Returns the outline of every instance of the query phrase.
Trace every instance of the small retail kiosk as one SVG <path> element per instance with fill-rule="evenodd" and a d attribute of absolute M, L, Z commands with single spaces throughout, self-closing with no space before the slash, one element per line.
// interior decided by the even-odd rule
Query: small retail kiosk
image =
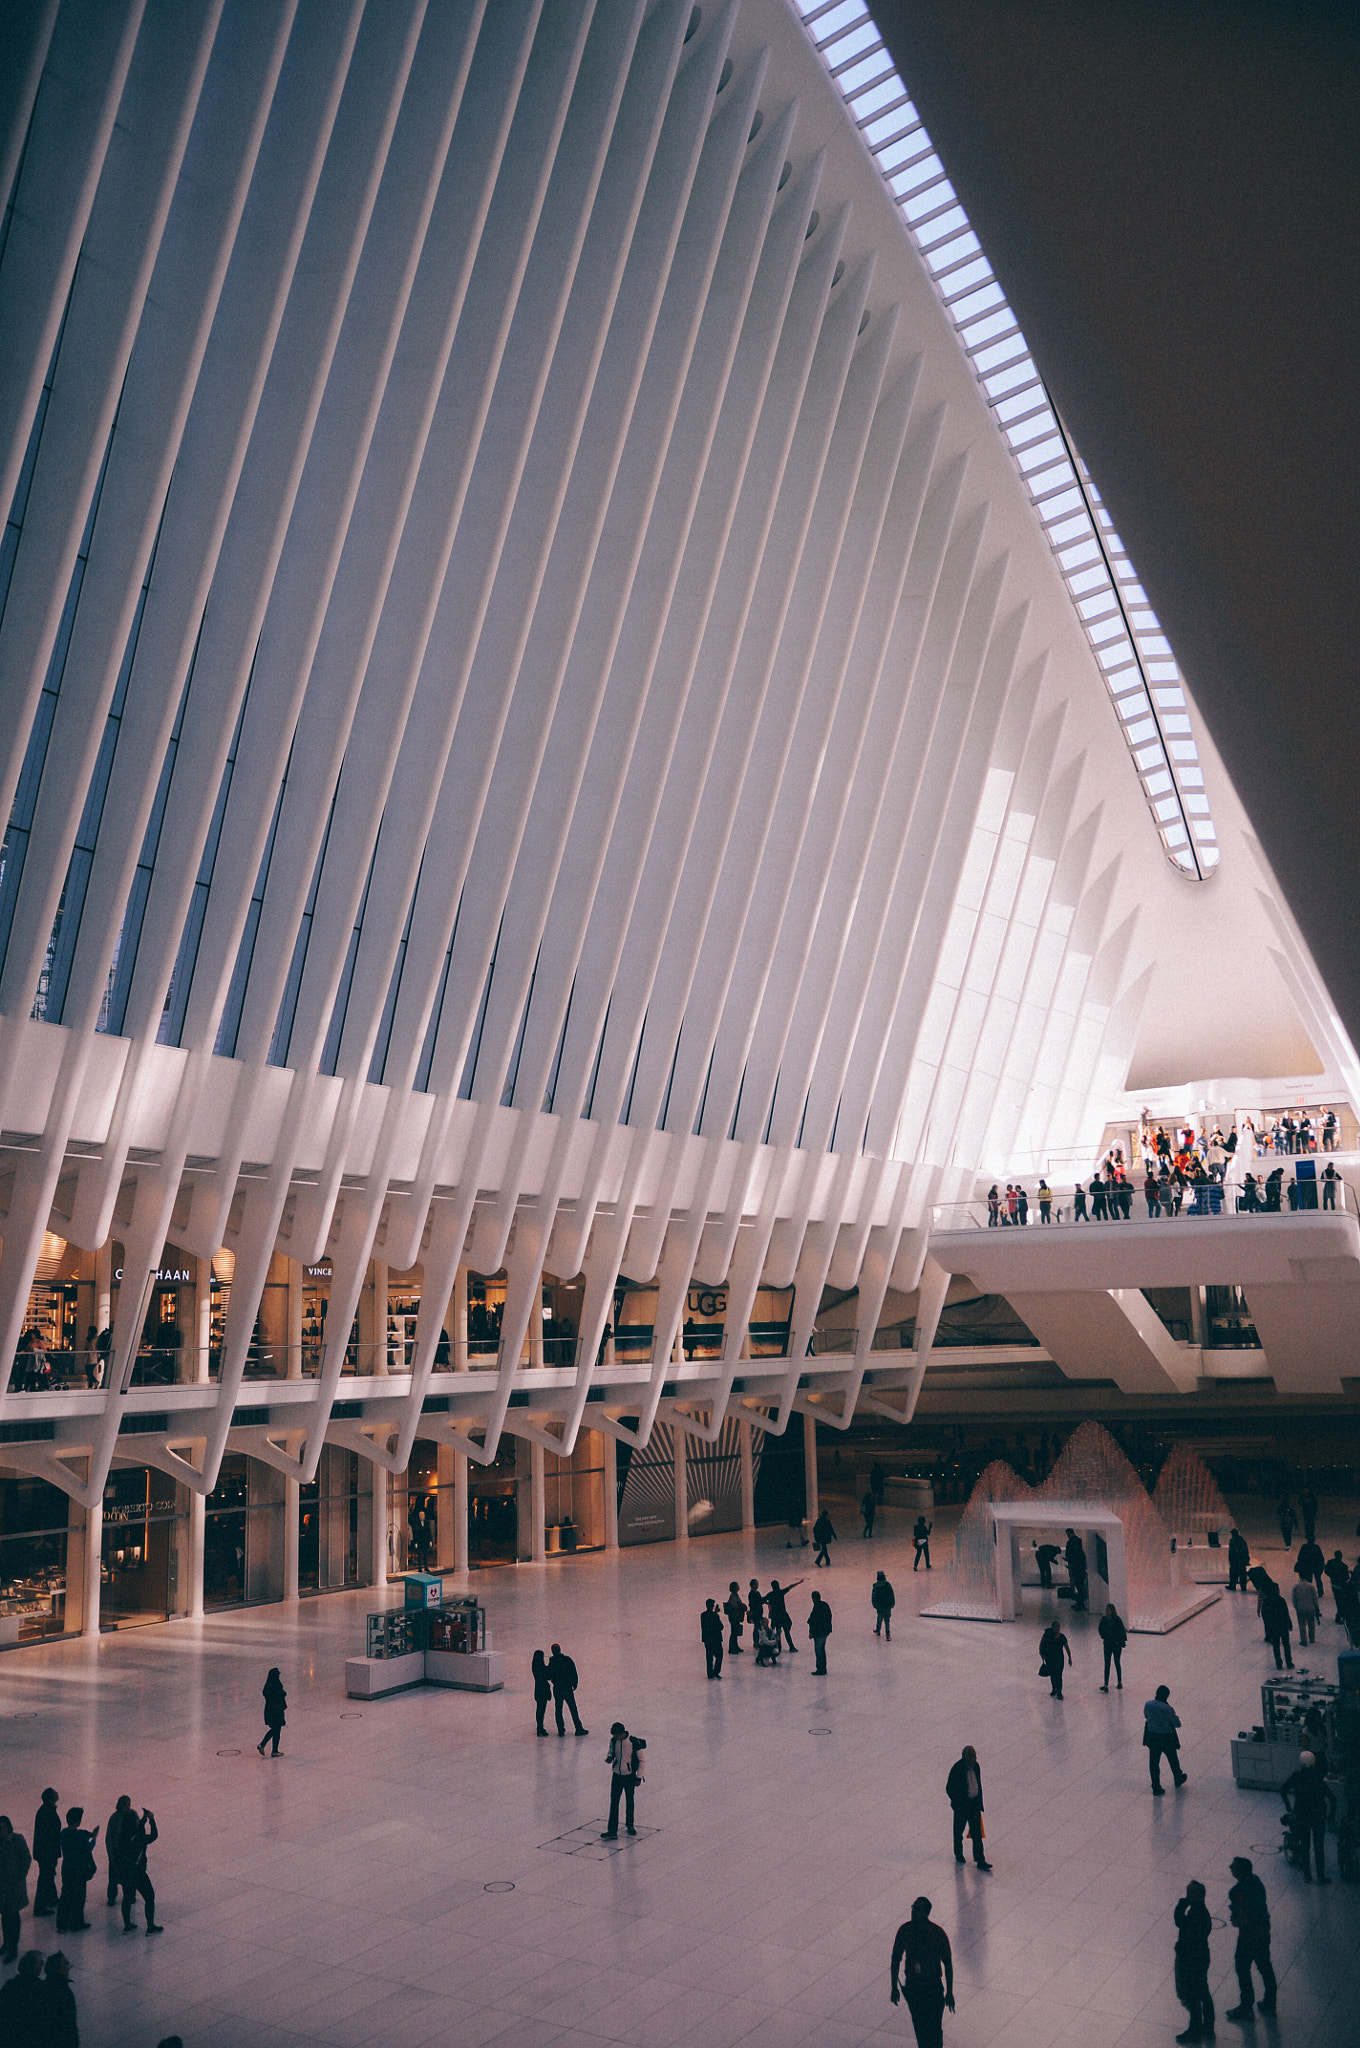
<path fill-rule="evenodd" d="M 404 1605 L 367 1616 L 367 1655 L 345 1660 L 346 1691 L 350 1698 L 375 1699 L 422 1684 L 480 1692 L 496 1691 L 504 1686 L 504 1654 L 493 1651 L 485 1623 L 485 1608 L 471 1596 L 444 1603 L 440 1576 L 420 1573 L 406 1577 Z"/>

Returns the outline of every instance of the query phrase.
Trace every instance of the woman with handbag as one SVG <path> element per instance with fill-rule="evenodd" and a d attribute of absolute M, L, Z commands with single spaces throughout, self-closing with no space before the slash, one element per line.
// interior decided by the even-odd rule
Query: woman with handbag
<path fill-rule="evenodd" d="M 85 1917 L 86 1889 L 88 1882 L 97 1874 L 93 1851 L 100 1829 L 86 1830 L 81 1827 L 84 1807 L 72 1807 L 66 1814 L 66 1825 L 61 1834 L 61 1888 L 55 1925 L 59 1932 L 80 1931 L 88 1928 L 89 1924 Z"/>

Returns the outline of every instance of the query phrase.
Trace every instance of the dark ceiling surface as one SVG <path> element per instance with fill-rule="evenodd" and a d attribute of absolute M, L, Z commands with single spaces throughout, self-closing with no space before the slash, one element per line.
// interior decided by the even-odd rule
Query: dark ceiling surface
<path fill-rule="evenodd" d="M 870 0 L 880 27 L 1027 335 L 1040 368 L 1133 556 L 1209 728 L 1354 1042 L 1360 1044 L 1360 43 L 1360 5 L 1222 0 Z M 1226 929 L 1217 959 L 1186 961 L 1187 991 L 1209 1001 L 1250 1002 L 1251 969 Z"/>

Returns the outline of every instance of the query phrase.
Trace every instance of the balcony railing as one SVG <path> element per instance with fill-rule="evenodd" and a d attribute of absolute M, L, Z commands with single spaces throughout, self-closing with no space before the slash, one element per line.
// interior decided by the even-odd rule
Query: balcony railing
<path fill-rule="evenodd" d="M 993 1228 L 1052 1228 L 1093 1223 L 1139 1223 L 1323 1211 L 1360 1213 L 1360 1202 L 1353 1187 L 1339 1175 L 1272 1180 L 1261 1174 L 1249 1190 L 1244 1183 L 1194 1182 L 1152 1206 L 1148 1201 L 1141 1182 L 1127 1184 L 1117 1207 L 1107 1194 L 1103 1214 L 1097 1212 L 1090 1190 L 1084 1190 L 1081 1208 L 1072 1189 L 1054 1190 L 1049 1217 L 1045 1218 L 1037 1194 L 1027 1190 L 1027 1212 L 1023 1218 L 1009 1215 L 1003 1198 L 999 1213 L 991 1213 L 986 1199 L 934 1207 L 933 1228 L 938 1232 Z"/>

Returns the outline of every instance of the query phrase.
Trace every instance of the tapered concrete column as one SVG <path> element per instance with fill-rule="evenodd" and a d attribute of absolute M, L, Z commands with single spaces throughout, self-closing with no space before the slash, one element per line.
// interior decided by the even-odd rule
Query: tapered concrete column
<path fill-rule="evenodd" d="M 286 1603 L 295 1603 L 299 1596 L 300 1483 L 292 1478 L 285 1476 L 283 1568 L 283 1598 Z M 381 1476 L 375 1471 L 375 1480 Z"/>
<path fill-rule="evenodd" d="M 546 1516 L 545 1455 L 543 1446 L 534 1442 L 531 1446 L 531 1553 L 533 1561 L 543 1561 L 546 1555 L 546 1541 L 545 1526 Z"/>
<path fill-rule="evenodd" d="M 457 1270 L 453 1299 L 453 1339 L 452 1354 L 454 1369 L 460 1371 L 468 1371 L 468 1272 L 466 1266 L 460 1265 Z M 463 1479 L 466 1485 L 466 1471 Z"/>
<path fill-rule="evenodd" d="M 388 1475 L 384 1469 L 375 1464 L 372 1468 L 372 1530 L 369 1581 L 374 1587 L 382 1588 L 386 1586 L 388 1569 Z"/>
<path fill-rule="evenodd" d="M 1202 1286 L 1192 1286 L 1189 1290 L 1191 1317 L 1191 1343 L 1203 1347 L 1205 1340 L 1205 1292 Z"/>
<path fill-rule="evenodd" d="M 385 1376 L 389 1371 L 388 1317 L 388 1268 L 386 1262 L 375 1259 L 372 1266 L 373 1307 L 372 1311 L 373 1333 L 372 1362 L 369 1369 L 374 1376 Z"/>
<path fill-rule="evenodd" d="M 747 1530 L 754 1528 L 754 1487 L 752 1425 L 747 1419 L 741 1419 L 738 1424 L 738 1435 L 740 1466 L 742 1529 Z"/>
<path fill-rule="evenodd" d="M 674 1505 L 675 1539 L 678 1543 L 689 1541 L 688 1518 L 687 1456 L 687 1437 L 681 1422 L 677 1417 L 674 1426 Z"/>
<path fill-rule="evenodd" d="M 303 1272 L 300 1262 L 289 1258 L 287 1262 L 288 1289 L 286 1378 L 297 1379 L 302 1377 L 303 1307 Z"/>
<path fill-rule="evenodd" d="M 619 1547 L 618 1520 L 617 1449 L 615 1437 L 602 1431 L 603 1457 L 604 1525 L 606 1551 L 617 1551 Z"/>
<path fill-rule="evenodd" d="M 455 1452 L 453 1468 L 453 1571 L 465 1574 L 470 1568 L 469 1524 L 469 1461 L 465 1454 Z"/>
<path fill-rule="evenodd" d="M 101 1573 L 102 1553 L 102 1499 L 96 1506 L 86 1510 L 86 1524 L 82 1618 L 82 1635 L 98 1637 L 100 1630 Z"/>
<path fill-rule="evenodd" d="M 816 1439 L 816 1426 L 814 1417 L 808 1413 L 804 1413 L 805 1490 L 807 1519 L 810 1523 L 815 1520 L 819 1512 Z"/>
<path fill-rule="evenodd" d="M 202 1619 L 204 1611 L 204 1585 L 206 1498 L 201 1492 L 191 1489 L 189 1493 L 189 1561 L 188 1612 L 191 1619 Z M 296 1547 L 295 1543 L 294 1583 L 296 1587 Z M 294 1518 L 294 1530 L 296 1534 L 296 1512 Z"/>
<path fill-rule="evenodd" d="M 210 1375 L 211 1310 L 211 1290 L 212 1272 L 211 1261 L 207 1259 L 196 1259 L 196 1325 L 194 1335 L 194 1381 L 206 1385 Z"/>
<path fill-rule="evenodd" d="M 101 1331 L 109 1325 L 111 1313 L 112 1266 L 112 1246 L 110 1241 L 98 1249 L 95 1254 L 95 1319 L 97 1327 Z"/>

